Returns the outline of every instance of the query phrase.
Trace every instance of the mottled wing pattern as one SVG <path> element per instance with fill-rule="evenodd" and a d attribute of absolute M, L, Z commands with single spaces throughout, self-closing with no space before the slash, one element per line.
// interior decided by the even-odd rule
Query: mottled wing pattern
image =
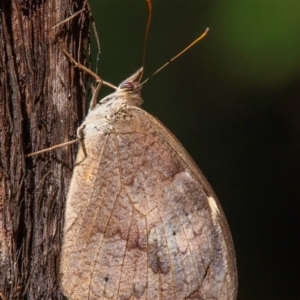
<path fill-rule="evenodd" d="M 154 118 L 140 108 L 128 108 L 119 119 L 112 123 L 108 131 L 103 130 L 84 138 L 85 148 L 94 154 L 87 152 L 87 157 L 80 149 L 67 202 L 65 235 L 62 257 L 62 286 L 65 294 L 72 300 L 121 299 L 176 299 L 235 299 L 236 290 L 235 263 L 231 237 L 216 197 L 205 179 L 178 141 Z"/>

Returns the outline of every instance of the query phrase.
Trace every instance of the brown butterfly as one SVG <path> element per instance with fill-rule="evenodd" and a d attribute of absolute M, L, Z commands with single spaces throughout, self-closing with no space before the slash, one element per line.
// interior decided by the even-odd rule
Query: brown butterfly
<path fill-rule="evenodd" d="M 161 122 L 140 108 L 143 101 L 140 95 L 142 68 L 121 84 L 116 91 L 103 99 L 92 108 L 78 131 L 83 143 L 79 150 L 66 204 L 64 236 L 61 259 L 61 285 L 64 293 L 70 300 L 123 299 L 170 299 L 174 300 L 193 299 L 236 299 L 237 289 L 237 276 L 233 244 L 224 213 L 211 187 L 195 163 L 180 143 Z"/>

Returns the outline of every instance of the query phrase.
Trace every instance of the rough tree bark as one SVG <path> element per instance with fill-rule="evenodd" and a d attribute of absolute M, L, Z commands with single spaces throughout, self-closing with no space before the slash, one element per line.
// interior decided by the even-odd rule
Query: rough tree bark
<path fill-rule="evenodd" d="M 24 158 L 26 154 L 52 146 L 75 138 L 76 130 L 85 113 L 85 76 L 74 68 L 61 50 L 57 42 L 57 36 L 77 60 L 83 62 L 89 41 L 89 11 L 86 10 L 55 29 L 51 28 L 85 6 L 84 0 L 0 0 L 0 185 L 0 299 L 61 299 L 65 299 L 58 289 L 59 281 L 59 258 L 62 235 L 64 204 L 73 166 L 76 146 L 69 146 L 31 158 Z"/>

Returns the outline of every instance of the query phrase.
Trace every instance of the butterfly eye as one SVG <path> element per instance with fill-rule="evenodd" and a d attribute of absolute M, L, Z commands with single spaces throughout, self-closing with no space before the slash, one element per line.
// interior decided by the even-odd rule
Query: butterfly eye
<path fill-rule="evenodd" d="M 120 85 L 120 89 L 126 90 L 129 91 L 133 91 L 134 87 L 133 83 L 131 82 L 124 82 Z"/>

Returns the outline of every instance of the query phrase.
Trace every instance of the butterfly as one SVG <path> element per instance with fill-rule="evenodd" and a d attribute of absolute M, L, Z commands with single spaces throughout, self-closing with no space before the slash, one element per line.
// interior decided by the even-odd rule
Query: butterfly
<path fill-rule="evenodd" d="M 93 105 L 85 120 L 77 131 L 82 140 L 73 173 L 66 204 L 64 235 L 60 266 L 62 291 L 70 300 L 121 299 L 170 299 L 174 300 L 189 299 L 212 299 L 231 300 L 236 299 L 237 289 L 237 277 L 235 257 L 232 239 L 225 216 L 215 194 L 205 177 L 179 141 L 161 122 L 141 108 L 143 101 L 141 97 L 141 80 L 143 72 L 143 67 L 121 84 L 116 91 L 102 99 L 98 104 Z"/>

